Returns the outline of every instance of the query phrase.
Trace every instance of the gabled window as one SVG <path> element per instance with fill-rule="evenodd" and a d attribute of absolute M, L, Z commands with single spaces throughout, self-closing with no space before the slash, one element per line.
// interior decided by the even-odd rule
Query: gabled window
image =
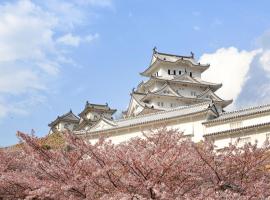
<path fill-rule="evenodd" d="M 168 90 L 164 90 L 163 93 L 166 94 L 170 94 L 170 91 Z"/>

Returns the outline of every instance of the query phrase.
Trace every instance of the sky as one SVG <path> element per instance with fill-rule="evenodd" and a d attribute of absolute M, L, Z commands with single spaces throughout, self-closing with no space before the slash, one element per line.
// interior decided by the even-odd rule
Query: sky
<path fill-rule="evenodd" d="M 257 1 L 245 0 L 218 0 L 191 1 L 173 0 L 166 1 L 148 0 L 45 0 L 0 0 L 0 146 L 7 146 L 17 143 L 16 131 L 21 131 L 29 133 L 34 129 L 36 136 L 45 136 L 49 130 L 48 124 L 58 116 L 67 112 L 71 109 L 76 114 L 80 113 L 84 107 L 86 101 L 103 104 L 108 103 L 110 107 L 118 109 L 118 113 L 126 109 L 130 98 L 129 94 L 143 78 L 139 74 L 149 65 L 153 49 L 156 45 L 158 51 L 182 55 L 190 55 L 191 51 L 195 53 L 195 58 L 202 63 L 210 63 L 211 67 L 202 76 L 205 80 L 224 84 L 217 94 L 224 99 L 233 99 L 234 103 L 226 110 L 230 110 L 270 103 L 270 2 L 266 0 Z"/>

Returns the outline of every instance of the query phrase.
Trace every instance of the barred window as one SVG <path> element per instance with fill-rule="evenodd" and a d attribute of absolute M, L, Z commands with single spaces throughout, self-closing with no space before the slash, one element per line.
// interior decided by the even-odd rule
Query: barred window
<path fill-rule="evenodd" d="M 238 122 L 234 122 L 230 123 L 230 128 L 233 129 L 240 128 L 242 125 L 242 121 L 236 121 Z"/>

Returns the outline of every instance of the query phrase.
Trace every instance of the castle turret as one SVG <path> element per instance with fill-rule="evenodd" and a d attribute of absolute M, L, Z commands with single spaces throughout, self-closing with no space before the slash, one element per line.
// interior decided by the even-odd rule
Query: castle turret
<path fill-rule="evenodd" d="M 113 114 L 118 110 L 114 109 L 111 109 L 108 105 L 107 103 L 103 105 L 101 104 L 95 104 L 89 103 L 87 100 L 84 110 L 78 115 L 80 116 L 80 120 L 78 128 L 80 130 L 84 129 L 85 130 L 89 129 L 92 126 L 98 121 L 102 118 L 110 119 L 111 121 L 113 118 Z"/>
<path fill-rule="evenodd" d="M 72 131 L 76 129 L 79 123 L 79 117 L 78 117 L 70 110 L 69 112 L 63 115 L 59 116 L 47 126 L 51 127 L 50 128 L 50 133 L 57 132 L 61 132 L 65 130 L 69 130 Z"/>

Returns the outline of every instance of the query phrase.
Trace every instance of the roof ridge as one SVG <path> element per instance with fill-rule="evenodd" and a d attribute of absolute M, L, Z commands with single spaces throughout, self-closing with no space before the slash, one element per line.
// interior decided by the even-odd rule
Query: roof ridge
<path fill-rule="evenodd" d="M 154 54 L 159 54 L 169 56 L 179 57 L 182 58 L 182 57 L 184 58 L 188 58 L 195 59 L 191 56 L 193 55 L 188 56 L 184 56 L 175 54 L 167 53 L 157 51 L 156 50 Z"/>
<path fill-rule="evenodd" d="M 136 116 L 123 119 L 114 120 L 116 121 L 114 122 L 118 122 L 127 120 L 140 118 L 146 116 L 156 115 L 161 113 L 172 112 L 178 110 L 182 110 L 190 108 L 198 107 L 204 105 L 204 104 L 207 105 L 207 104 L 210 105 L 211 101 L 207 101 L 200 103 L 191 105 L 189 106 L 181 107 L 177 107 L 172 109 L 159 111 L 158 112 L 145 114 L 140 115 Z"/>
<path fill-rule="evenodd" d="M 189 62 L 194 66 L 199 67 L 197 66 L 202 67 L 208 68 L 210 65 L 208 64 L 202 64 L 198 62 L 193 59 L 193 61 L 192 61 L 188 59 L 180 59 L 183 58 L 187 58 L 185 57 L 181 57 L 175 61 L 164 60 L 158 57 L 156 57 L 156 59 L 154 63 L 149 66 L 150 68 L 155 62 L 159 61 L 163 62 L 176 63 L 180 61 L 184 61 L 182 60 Z M 146 68 L 145 72 L 147 70 Z"/>
<path fill-rule="evenodd" d="M 57 117 L 62 118 L 69 116 L 67 115 L 71 114 L 74 115 L 77 119 L 81 119 L 76 115 L 70 110 L 70 111 L 60 116 Z"/>

